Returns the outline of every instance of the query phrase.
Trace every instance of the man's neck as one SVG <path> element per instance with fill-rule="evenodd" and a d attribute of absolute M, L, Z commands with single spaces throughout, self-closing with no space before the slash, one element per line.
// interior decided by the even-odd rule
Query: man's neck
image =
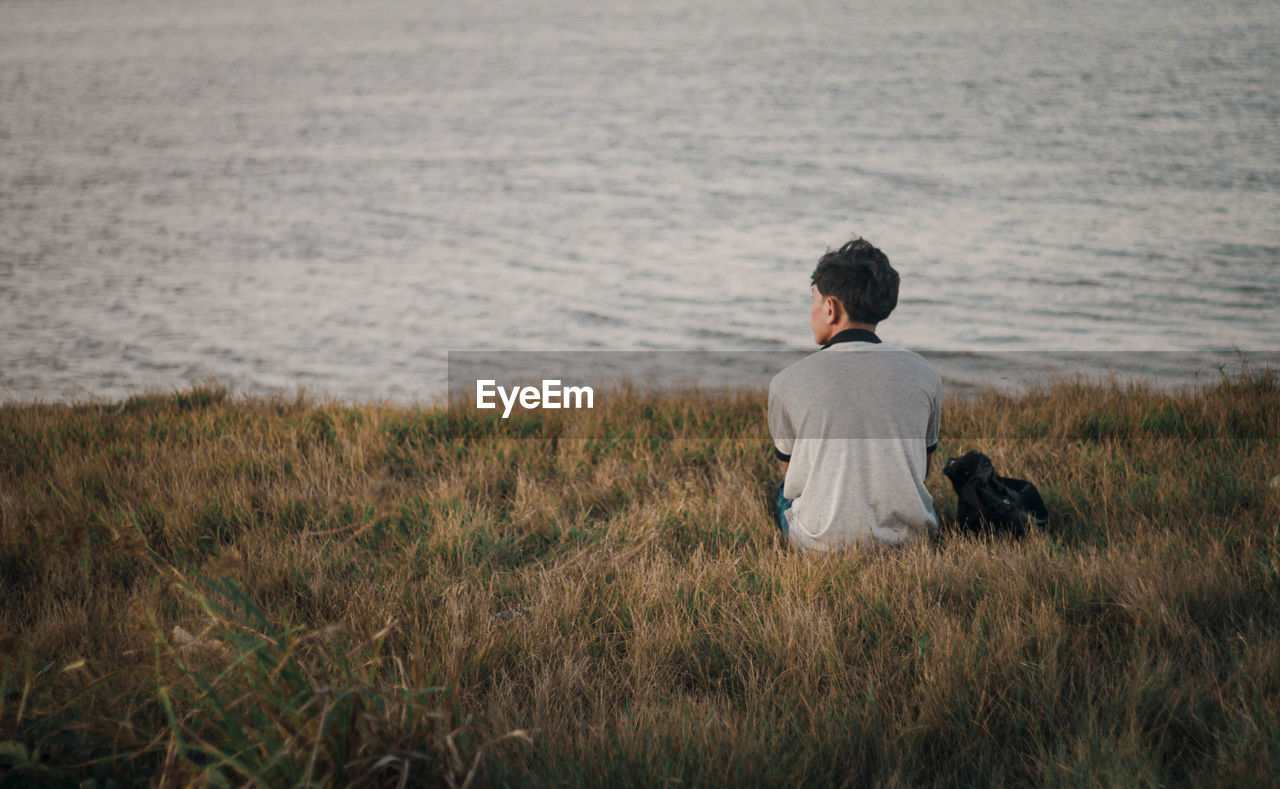
<path fill-rule="evenodd" d="M 855 322 L 846 318 L 837 323 L 834 329 L 833 337 L 841 332 L 851 329 L 859 329 L 874 333 L 878 324 L 872 323 L 867 323 Z"/>

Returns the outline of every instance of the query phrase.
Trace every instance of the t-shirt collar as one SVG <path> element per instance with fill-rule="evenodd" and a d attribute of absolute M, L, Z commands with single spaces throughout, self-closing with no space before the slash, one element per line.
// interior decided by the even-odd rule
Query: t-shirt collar
<path fill-rule="evenodd" d="M 872 331 L 860 328 L 849 328 L 840 332 L 830 339 L 826 344 L 822 345 L 822 349 L 828 348 L 836 344 L 846 342 L 856 342 L 879 343 L 881 342 L 880 338 Z"/>

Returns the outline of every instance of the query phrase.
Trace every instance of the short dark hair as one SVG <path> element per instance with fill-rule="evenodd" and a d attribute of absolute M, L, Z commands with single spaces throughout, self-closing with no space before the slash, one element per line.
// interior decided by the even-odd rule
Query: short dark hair
<path fill-rule="evenodd" d="M 833 296 L 840 301 L 848 318 L 855 322 L 875 324 L 887 318 L 897 304 L 900 277 L 883 252 L 861 237 L 856 237 L 835 251 L 828 250 L 820 260 L 812 275 L 811 282 L 823 296 Z"/>

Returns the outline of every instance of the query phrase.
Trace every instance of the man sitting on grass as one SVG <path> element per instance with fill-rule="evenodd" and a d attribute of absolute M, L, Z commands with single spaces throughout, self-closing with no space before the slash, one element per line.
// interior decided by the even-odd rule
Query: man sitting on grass
<path fill-rule="evenodd" d="M 781 371 L 771 382 L 768 403 L 768 424 L 786 477 L 777 490 L 777 523 L 791 543 L 800 549 L 828 550 L 858 544 L 901 546 L 937 531 L 938 524 L 931 497 L 924 484 L 938 439 L 941 408 L 941 377 L 921 356 L 880 341 L 874 330 L 897 305 L 899 276 L 879 249 L 860 237 L 822 256 L 812 276 L 811 325 L 815 341 L 822 349 Z"/>

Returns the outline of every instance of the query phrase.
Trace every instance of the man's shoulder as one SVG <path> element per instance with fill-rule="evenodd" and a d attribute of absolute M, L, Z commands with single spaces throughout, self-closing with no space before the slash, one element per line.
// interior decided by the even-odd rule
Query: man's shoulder
<path fill-rule="evenodd" d="M 917 352 L 886 343 L 882 343 L 879 349 L 881 353 L 890 353 L 892 359 L 906 369 L 911 370 L 928 379 L 935 379 L 940 383 L 941 375 L 931 363 Z"/>

